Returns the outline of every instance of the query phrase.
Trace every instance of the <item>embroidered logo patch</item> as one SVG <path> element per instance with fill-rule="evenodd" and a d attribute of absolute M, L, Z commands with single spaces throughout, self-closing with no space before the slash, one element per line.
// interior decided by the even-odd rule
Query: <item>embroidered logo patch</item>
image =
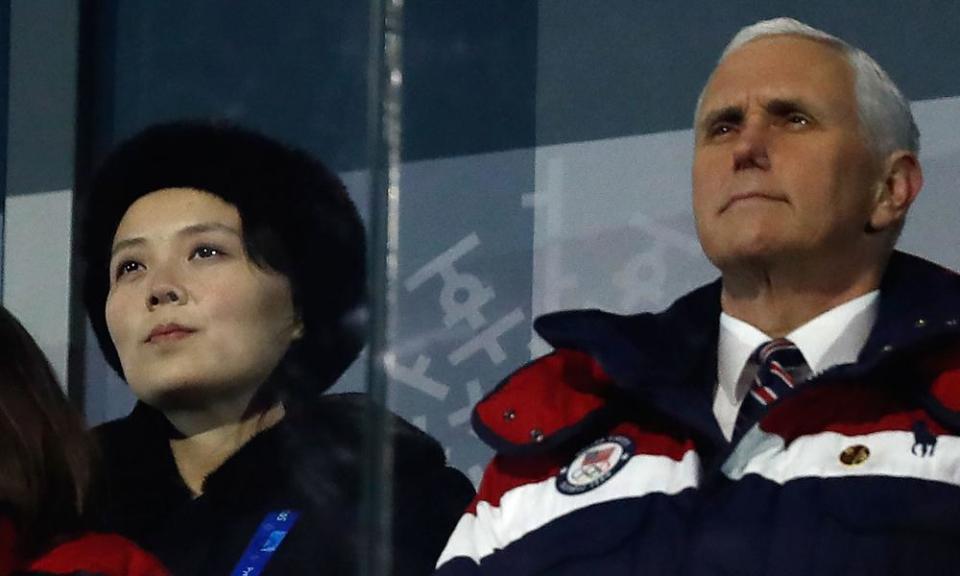
<path fill-rule="evenodd" d="M 915 442 L 911 450 L 912 454 L 924 457 L 933 456 L 936 448 L 937 440 L 936 435 L 931 432 L 926 424 L 923 420 L 917 420 L 913 425 L 912 430 L 914 434 L 914 438 Z"/>
<path fill-rule="evenodd" d="M 619 471 L 633 455 L 634 448 L 633 443 L 630 439 L 618 435 L 601 439 L 579 452 L 571 463 L 560 471 L 557 477 L 557 488 L 561 493 L 569 495 L 577 495 L 593 489 L 603 484 Z"/>

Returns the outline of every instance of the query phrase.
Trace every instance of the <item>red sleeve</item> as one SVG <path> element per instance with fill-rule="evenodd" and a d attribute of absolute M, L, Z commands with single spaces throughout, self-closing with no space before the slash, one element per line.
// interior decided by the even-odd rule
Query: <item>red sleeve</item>
<path fill-rule="evenodd" d="M 6 576 L 14 571 L 17 566 L 17 559 L 15 554 L 16 546 L 16 533 L 14 529 L 13 524 L 9 519 L 0 517 L 0 576 Z"/>
<path fill-rule="evenodd" d="M 157 559 L 130 541 L 118 535 L 110 534 L 89 533 L 60 545 L 29 564 L 26 569 L 53 574 L 67 574 L 80 571 L 95 573 L 107 576 L 169 576 L 169 573 Z"/>

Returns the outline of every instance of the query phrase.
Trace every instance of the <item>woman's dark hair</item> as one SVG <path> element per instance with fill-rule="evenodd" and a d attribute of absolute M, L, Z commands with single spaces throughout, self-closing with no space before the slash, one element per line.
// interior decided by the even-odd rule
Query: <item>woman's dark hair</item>
<path fill-rule="evenodd" d="M 166 188 L 191 188 L 211 193 L 236 207 L 242 222 L 245 249 L 251 259 L 263 268 L 281 273 L 290 280 L 295 308 L 304 327 L 304 336 L 293 343 L 277 368 L 269 395 L 276 393 L 317 395 L 332 384 L 357 356 L 363 344 L 362 308 L 365 301 L 365 236 L 362 222 L 340 179 L 315 158 L 255 132 L 221 122 L 178 122 L 150 126 L 117 147 L 98 168 L 89 191 L 82 195 L 81 257 L 84 263 L 83 297 L 96 337 L 109 364 L 122 376 L 122 369 L 105 321 L 105 305 L 109 287 L 109 264 L 112 244 L 117 227 L 130 205 L 144 195 Z"/>
<path fill-rule="evenodd" d="M 76 529 L 89 491 L 94 451 L 92 443 L 79 416 L 66 399 L 47 360 L 33 339 L 11 313 L 0 305 L 0 515 L 9 515 L 17 530 L 19 552 L 25 557 L 32 557 L 53 543 L 55 538 Z"/>

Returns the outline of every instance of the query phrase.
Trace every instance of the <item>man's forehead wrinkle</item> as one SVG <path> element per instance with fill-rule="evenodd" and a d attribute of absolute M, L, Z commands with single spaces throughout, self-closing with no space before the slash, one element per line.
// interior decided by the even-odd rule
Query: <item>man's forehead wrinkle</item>
<path fill-rule="evenodd" d="M 781 108 L 791 105 L 802 106 L 805 101 L 796 91 L 784 86 L 746 86 L 742 83 L 738 86 L 725 86 L 721 91 L 708 94 L 702 106 L 704 122 L 714 121 L 721 118 L 731 119 L 748 115 L 752 109 L 757 108 L 769 112 L 774 108 Z"/>
<path fill-rule="evenodd" d="M 807 83 L 799 80 L 769 78 L 759 74 L 752 78 L 745 77 L 733 79 L 720 77 L 715 73 L 707 87 L 701 107 L 701 114 L 704 119 L 719 111 L 730 108 L 738 108 L 747 113 L 755 104 L 768 111 L 774 108 L 798 107 L 809 110 L 825 106 L 842 108 L 848 103 L 856 108 L 856 91 L 852 74 L 839 81 L 847 85 L 846 90 L 810 93 L 811 89 Z"/>

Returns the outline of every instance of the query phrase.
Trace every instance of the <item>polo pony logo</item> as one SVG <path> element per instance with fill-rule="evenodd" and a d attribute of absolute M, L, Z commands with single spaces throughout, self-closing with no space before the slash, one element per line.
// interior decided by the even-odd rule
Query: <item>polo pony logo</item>
<path fill-rule="evenodd" d="M 938 438 L 929 429 L 925 421 L 921 420 L 917 420 L 913 425 L 912 429 L 914 436 L 914 444 L 911 450 L 912 454 L 917 455 L 922 457 L 933 456 Z"/>

